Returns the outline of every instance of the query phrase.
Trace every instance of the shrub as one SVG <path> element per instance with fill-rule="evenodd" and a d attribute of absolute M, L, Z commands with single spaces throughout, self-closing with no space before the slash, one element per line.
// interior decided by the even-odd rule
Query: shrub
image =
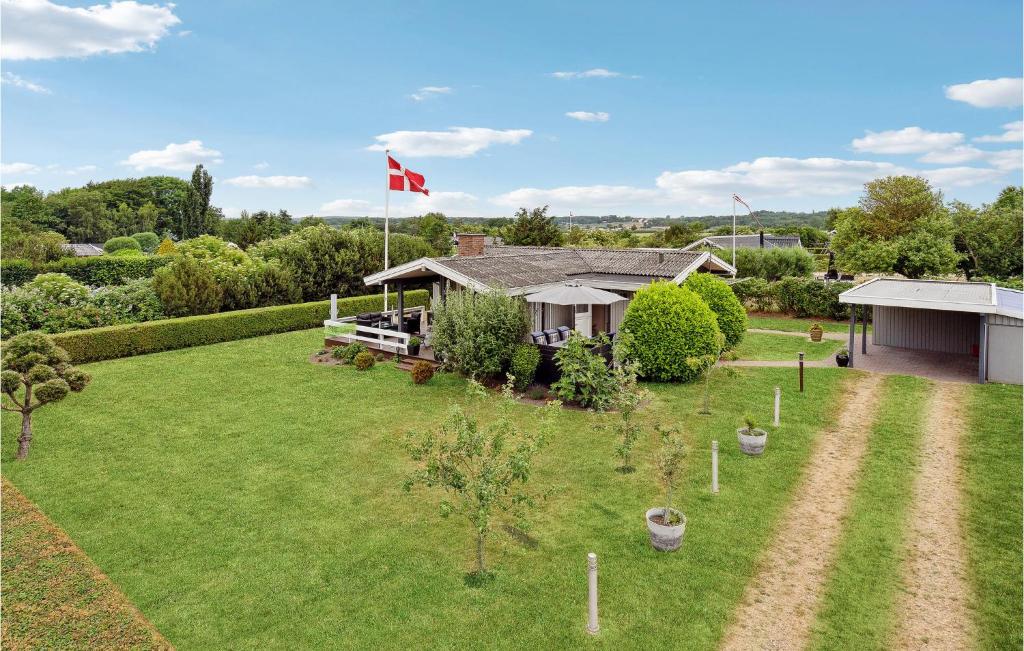
<path fill-rule="evenodd" d="M 521 299 L 507 296 L 498 291 L 479 293 L 467 291 L 456 291 L 448 294 L 445 301 L 434 309 L 435 322 L 432 334 L 432 347 L 448 367 L 468 376 L 499 376 L 508 368 L 515 348 L 521 342 L 529 327 L 528 318 Z"/>
<path fill-rule="evenodd" d="M 176 253 L 176 246 L 173 240 L 166 236 L 160 243 L 156 250 L 157 255 L 161 255 L 168 256 Z"/>
<path fill-rule="evenodd" d="M 128 257 L 106 255 L 93 257 L 75 258 L 67 258 L 44 265 L 43 271 L 63 273 L 84 284 L 94 286 L 123 284 L 134 279 L 152 277 L 156 270 L 168 264 L 172 258 L 168 256 L 150 256 Z"/>
<path fill-rule="evenodd" d="M 802 247 L 764 249 L 754 248 L 737 248 L 736 257 L 737 276 L 742 278 L 751 277 L 756 277 L 768 280 L 777 280 L 787 276 L 802 277 L 810 277 L 815 268 L 814 257 Z"/>
<path fill-rule="evenodd" d="M 687 278 L 684 286 L 693 291 L 704 300 L 715 314 L 719 328 L 725 339 L 725 347 L 730 350 L 741 342 L 747 329 L 747 321 L 746 312 L 742 305 L 728 285 L 721 279 L 706 273 L 694 273 Z"/>
<path fill-rule="evenodd" d="M 111 254 L 126 249 L 138 251 L 142 250 L 141 244 L 131 237 L 123 236 L 112 238 L 106 241 L 103 248 L 106 253 Z"/>
<path fill-rule="evenodd" d="M 415 362 L 411 370 L 412 381 L 416 384 L 423 384 L 429 381 L 434 376 L 434 366 L 425 360 L 420 360 Z"/>
<path fill-rule="evenodd" d="M 667 281 L 660 281 L 638 290 L 627 308 L 620 330 L 629 332 L 629 343 L 623 352 L 627 358 L 639 363 L 641 376 L 658 381 L 691 381 L 700 374 L 687 363 L 687 359 L 716 354 L 720 334 L 715 315 L 704 301 L 692 291 Z"/>
<path fill-rule="evenodd" d="M 514 349 L 511 360 L 509 372 L 515 379 L 514 383 L 516 389 L 523 390 L 533 382 L 538 365 L 540 361 L 540 352 L 536 345 L 529 344 L 519 344 Z"/>
<path fill-rule="evenodd" d="M 153 279 L 138 279 L 122 285 L 99 288 L 93 292 L 92 303 L 101 311 L 103 325 L 114 325 L 155 320 L 164 318 L 162 305 L 153 287 Z"/>
<path fill-rule="evenodd" d="M 827 284 L 812 278 L 786 278 L 780 281 L 770 283 L 757 279 L 748 279 L 732 284 L 733 291 L 744 304 L 753 309 L 764 312 L 783 312 L 799 317 L 825 318 L 837 320 L 849 319 L 849 306 L 839 302 L 838 295 L 855 285 L 847 282 L 831 282 Z"/>
<path fill-rule="evenodd" d="M 731 284 L 730 288 L 736 296 L 740 303 L 756 311 L 767 312 L 771 311 L 774 307 L 772 296 L 770 291 L 771 287 L 768 281 L 761 278 L 745 278 Z"/>
<path fill-rule="evenodd" d="M 31 280 L 37 274 L 30 261 L 23 259 L 5 259 L 0 262 L 0 284 L 10 287 L 13 286 L 19 286 Z"/>
<path fill-rule="evenodd" d="M 353 363 L 356 369 L 362 371 L 373 367 L 376 362 L 374 355 L 368 351 L 364 351 L 357 354 L 354 358 Z"/>
<path fill-rule="evenodd" d="M 55 335 L 54 341 L 69 352 L 74 362 L 82 363 L 198 346 L 318 327 L 329 317 L 330 305 L 329 300 L 283 306 L 276 306 L 216 314 L 89 329 Z M 383 307 L 383 295 L 342 298 L 338 302 L 339 317 L 352 316 L 364 312 L 380 311 Z M 424 289 L 406 292 L 406 304 L 412 307 L 426 304 L 428 295 Z"/>
<path fill-rule="evenodd" d="M 154 232 L 140 232 L 132 235 L 131 237 L 136 240 L 140 246 L 141 250 L 150 253 L 154 252 L 160 244 L 160 238 Z"/>
<path fill-rule="evenodd" d="M 345 356 L 345 352 L 348 347 L 346 346 L 335 346 L 331 351 L 331 357 L 336 360 L 343 360 Z"/>
<path fill-rule="evenodd" d="M 50 231 L 36 232 L 22 232 L 15 226 L 10 226 L 5 222 L 2 246 L 2 258 L 7 259 L 24 259 L 32 264 L 37 265 L 60 259 L 70 254 L 65 237 L 58 233 Z"/>
<path fill-rule="evenodd" d="M 173 316 L 187 316 L 214 313 L 220 308 L 224 292 L 207 268 L 194 258 L 187 256 L 180 256 L 173 264 L 158 271 L 154 277 L 154 288 L 167 314 Z"/>
<path fill-rule="evenodd" d="M 361 342 L 355 341 L 343 347 L 339 347 L 335 348 L 335 358 L 340 360 L 345 364 L 352 364 L 356 356 L 369 350 L 367 346 Z"/>
<path fill-rule="evenodd" d="M 560 378 L 550 387 L 562 401 L 578 403 L 582 406 L 603 410 L 609 407 L 616 396 L 617 384 L 605 358 L 591 351 L 586 338 L 574 331 L 564 346 L 558 349 L 554 356 L 555 362 L 561 373 Z M 607 344 L 607 339 L 601 335 L 602 343 Z"/>

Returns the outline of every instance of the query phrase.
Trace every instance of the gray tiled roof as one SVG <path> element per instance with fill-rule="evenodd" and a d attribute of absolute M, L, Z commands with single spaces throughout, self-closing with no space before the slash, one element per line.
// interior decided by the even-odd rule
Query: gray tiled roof
<path fill-rule="evenodd" d="M 439 263 L 484 285 L 505 288 L 525 287 L 568 280 L 575 276 L 597 274 L 639 277 L 673 278 L 697 261 L 701 253 L 669 249 L 584 249 L 506 246 L 486 247 L 482 256 L 438 258 Z"/>
<path fill-rule="evenodd" d="M 104 253 L 102 244 L 83 243 L 72 243 L 65 246 L 71 250 L 76 257 L 86 257 L 103 255 Z"/>
<path fill-rule="evenodd" d="M 784 248 L 801 247 L 801 242 L 799 236 L 777 235 L 768 234 L 766 233 L 764 237 L 765 241 L 765 248 Z M 736 235 L 736 248 L 758 248 L 760 245 L 760 235 Z M 704 239 L 716 245 L 728 249 L 732 249 L 732 235 L 724 235 L 722 236 L 709 236 Z"/>

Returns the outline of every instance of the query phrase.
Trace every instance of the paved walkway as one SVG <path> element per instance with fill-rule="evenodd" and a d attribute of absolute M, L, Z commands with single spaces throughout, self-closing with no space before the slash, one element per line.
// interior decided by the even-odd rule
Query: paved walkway
<path fill-rule="evenodd" d="M 978 359 L 971 356 L 873 345 L 868 338 L 867 355 L 861 353 L 861 336 L 858 330 L 852 354 L 854 367 L 859 370 L 889 375 L 903 375 L 918 376 L 937 381 L 963 383 L 976 383 L 978 376 Z M 738 360 L 734 361 L 723 361 L 722 365 L 761 367 L 798 367 L 798 361 L 766 361 Z M 807 334 L 771 330 L 751 329 L 747 332 L 793 336 L 808 338 Z M 833 357 L 818 361 L 805 361 L 805 367 L 833 367 L 835 363 Z M 838 333 L 823 333 L 826 339 L 847 341 L 849 336 Z"/>

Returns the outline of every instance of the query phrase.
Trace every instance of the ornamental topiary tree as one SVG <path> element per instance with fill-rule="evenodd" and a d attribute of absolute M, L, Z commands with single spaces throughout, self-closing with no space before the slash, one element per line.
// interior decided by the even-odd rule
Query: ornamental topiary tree
<path fill-rule="evenodd" d="M 728 350 L 734 348 L 743 340 L 747 326 L 747 320 L 746 311 L 730 287 L 723 280 L 706 273 L 696 273 L 689 276 L 683 286 L 693 291 L 699 295 L 715 314 L 719 328 L 725 339 L 724 347 Z"/>
<path fill-rule="evenodd" d="M 144 252 L 151 253 L 156 250 L 160 243 L 159 236 L 152 232 L 140 232 L 134 234 L 131 236 L 140 246 Z"/>
<path fill-rule="evenodd" d="M 124 249 L 131 249 L 137 251 L 141 251 L 142 247 L 139 242 L 131 237 L 123 236 L 112 238 L 106 241 L 103 248 L 105 253 L 111 254 Z"/>
<path fill-rule="evenodd" d="M 668 281 L 659 281 L 637 291 L 626 311 L 620 330 L 629 333 L 628 342 L 621 351 L 625 358 L 639 363 L 641 375 L 645 378 L 657 381 L 691 381 L 700 376 L 700 372 L 687 363 L 688 359 L 717 354 L 720 332 L 714 312 L 695 292 Z"/>
<path fill-rule="evenodd" d="M 0 361 L 0 389 L 7 399 L 0 401 L 0 407 L 5 411 L 21 413 L 22 417 L 21 433 L 18 439 L 17 459 L 25 459 L 28 454 L 32 436 L 32 413 L 43 405 L 61 400 L 71 391 L 81 392 L 91 379 L 87 373 L 69 365 L 69 357 L 67 352 L 54 344 L 48 336 L 37 332 L 29 332 L 17 336 L 5 343 L 3 355 Z"/>
<path fill-rule="evenodd" d="M 156 250 L 156 255 L 173 255 L 176 251 L 176 246 L 173 240 L 166 236 L 160 243 Z"/>

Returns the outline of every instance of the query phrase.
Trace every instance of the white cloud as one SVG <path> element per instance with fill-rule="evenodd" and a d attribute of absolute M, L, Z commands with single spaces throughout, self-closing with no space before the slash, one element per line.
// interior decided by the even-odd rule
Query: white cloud
<path fill-rule="evenodd" d="M 606 112 L 573 111 L 565 113 L 566 116 L 576 120 L 590 122 L 607 122 L 610 118 L 610 114 Z"/>
<path fill-rule="evenodd" d="M 235 177 L 224 180 L 225 184 L 246 188 L 294 189 L 308 188 L 312 186 L 312 179 L 305 176 L 268 176 L 249 175 Z"/>
<path fill-rule="evenodd" d="M 179 30 L 176 35 L 180 37 L 185 37 L 189 36 L 193 33 L 192 30 Z"/>
<path fill-rule="evenodd" d="M 417 157 L 469 157 L 494 144 L 517 144 L 522 140 L 532 135 L 532 131 L 523 129 L 497 130 L 486 128 L 452 127 L 445 131 L 398 131 L 375 136 L 378 143 L 366 148 L 371 151 L 382 151 L 389 149 L 406 156 Z"/>
<path fill-rule="evenodd" d="M 95 171 L 99 169 L 96 165 L 83 165 L 65 169 L 63 173 L 70 175 L 75 175 L 87 173 Z"/>
<path fill-rule="evenodd" d="M 1024 150 L 1017 149 L 1015 150 L 1005 150 L 988 153 L 987 160 L 992 166 L 1001 170 L 1011 170 L 1024 168 Z"/>
<path fill-rule="evenodd" d="M 978 160 L 986 157 L 987 152 L 969 145 L 960 145 L 953 147 L 929 152 L 919 158 L 920 162 L 949 165 Z"/>
<path fill-rule="evenodd" d="M 856 151 L 883 154 L 904 154 L 921 153 L 950 148 L 964 141 L 964 134 L 957 132 L 931 132 L 915 126 L 897 130 L 893 130 L 878 132 L 866 131 L 866 135 L 862 138 L 854 139 L 851 144 L 852 148 Z"/>
<path fill-rule="evenodd" d="M 1002 125 L 1004 133 L 997 135 L 987 135 L 974 138 L 974 142 L 990 142 L 994 143 L 1001 142 L 1019 142 L 1024 140 L 1024 121 L 1017 121 Z"/>
<path fill-rule="evenodd" d="M 592 208 L 629 207 L 638 203 L 658 200 L 663 195 L 658 190 L 639 188 L 631 186 L 594 185 L 590 186 L 565 186 L 548 189 L 522 188 L 493 197 L 491 201 L 496 204 L 513 208 L 525 206 L 550 205 L 557 212 L 573 209 L 581 210 L 585 207 Z"/>
<path fill-rule="evenodd" d="M 604 68 L 594 68 L 583 71 L 561 71 L 549 73 L 549 76 L 560 79 L 597 78 L 609 78 L 624 77 L 623 73 L 609 70 Z M 635 79 L 636 76 L 629 76 Z"/>
<path fill-rule="evenodd" d="M 43 94 L 52 94 L 49 89 L 39 84 L 30 81 L 6 70 L 0 78 L 0 83 L 10 85 L 33 92 Z"/>
<path fill-rule="evenodd" d="M 952 85 L 945 88 L 946 97 L 953 100 L 964 102 L 976 107 L 985 108 L 1005 107 L 1009 108 L 1021 106 L 1024 93 L 1024 78 L 1004 78 L 994 79 L 981 79 L 969 83 Z"/>
<path fill-rule="evenodd" d="M 205 148 L 200 140 L 191 140 L 185 143 L 179 144 L 171 143 L 161 150 L 144 150 L 133 153 L 121 164 L 133 167 L 138 171 L 144 171 L 151 168 L 157 168 L 178 171 L 189 171 L 197 164 L 216 164 L 222 162 L 221 152 Z"/>
<path fill-rule="evenodd" d="M 0 164 L 0 174 L 8 175 L 11 174 L 34 174 L 39 172 L 41 168 L 37 165 L 23 162 Z"/>
<path fill-rule="evenodd" d="M 399 207 L 398 214 L 409 215 L 418 215 L 433 211 L 462 216 L 476 215 L 479 209 L 479 202 L 477 197 L 469 193 L 458 191 L 433 191 L 429 196 L 415 193 L 415 197 L 411 203 Z"/>
<path fill-rule="evenodd" d="M 270 164 L 266 161 L 262 161 L 258 163 L 253 165 L 253 169 L 258 170 L 264 170 L 269 168 Z"/>
<path fill-rule="evenodd" d="M 369 201 L 350 199 L 337 199 L 324 204 L 317 210 L 317 214 L 330 216 L 361 215 L 367 215 L 372 213 L 372 205 Z"/>
<path fill-rule="evenodd" d="M 952 167 L 929 170 L 923 170 L 918 173 L 933 184 L 942 187 L 963 187 L 996 181 L 1005 174 L 1005 170 L 989 168 L 965 167 Z"/>
<path fill-rule="evenodd" d="M 85 7 L 68 7 L 45 0 L 3 0 L 2 44 L 0 54 L 4 59 L 17 60 L 81 57 L 107 53 L 136 52 L 151 48 L 168 33 L 169 29 L 182 21 L 173 13 L 174 4 L 152 5 L 131 1 L 117 1 Z"/>
<path fill-rule="evenodd" d="M 425 86 L 418 89 L 418 91 L 410 95 L 411 98 L 416 101 L 423 101 L 432 97 L 443 94 L 448 94 L 452 93 L 452 88 L 445 86 Z"/>

